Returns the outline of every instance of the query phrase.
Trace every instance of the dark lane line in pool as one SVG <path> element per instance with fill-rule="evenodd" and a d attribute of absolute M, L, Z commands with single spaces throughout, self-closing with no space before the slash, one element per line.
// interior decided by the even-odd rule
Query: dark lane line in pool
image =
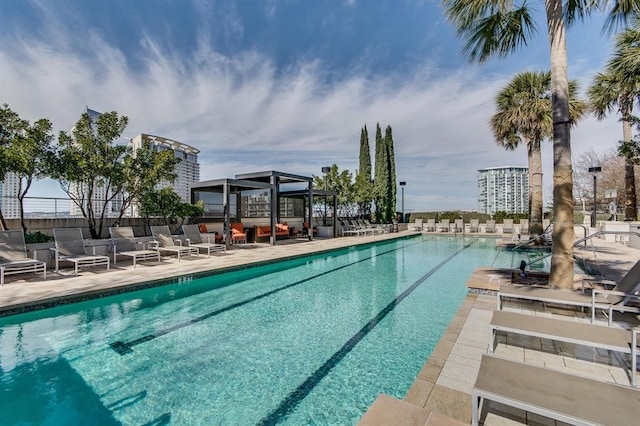
<path fill-rule="evenodd" d="M 187 321 L 139 338 L 128 342 L 118 341 L 110 343 L 109 346 L 120 355 L 124 355 L 133 352 L 132 347 L 180 329 L 197 323 L 236 308 L 272 295 L 279 292 L 310 281 L 317 278 L 371 259 L 375 256 L 369 256 L 354 262 L 326 271 L 287 285 L 253 297 L 192 319 Z M 394 252 L 401 248 L 422 243 L 423 242 L 409 244 L 376 254 L 378 256 Z"/>
<path fill-rule="evenodd" d="M 336 352 L 321 366 L 283 400 L 278 407 L 261 420 L 258 424 L 262 426 L 275 425 L 286 416 L 292 412 L 297 406 L 314 388 L 342 359 L 398 305 L 418 287 L 432 275 L 464 250 L 471 246 L 474 242 L 472 241 L 453 253 L 433 268 L 403 292 L 386 306 L 354 335 Z"/>

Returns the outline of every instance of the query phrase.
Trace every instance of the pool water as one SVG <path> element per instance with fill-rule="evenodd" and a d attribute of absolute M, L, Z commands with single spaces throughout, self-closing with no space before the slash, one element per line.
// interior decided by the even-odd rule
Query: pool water
<path fill-rule="evenodd" d="M 201 278 L 183 279 L 174 284 L 0 319 L 0 411 L 3 424 L 126 424 L 136 425 L 155 424 L 233 424 L 355 424 L 380 392 L 403 398 L 466 295 L 466 280 L 478 266 L 512 267 L 512 256 L 496 249 L 492 238 L 437 237 L 422 240 L 418 237 L 358 247 Z"/>

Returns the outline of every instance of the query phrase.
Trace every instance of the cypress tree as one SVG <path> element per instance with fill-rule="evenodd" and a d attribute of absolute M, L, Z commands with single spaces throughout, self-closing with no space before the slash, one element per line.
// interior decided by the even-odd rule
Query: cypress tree
<path fill-rule="evenodd" d="M 381 129 L 379 123 L 377 123 L 376 128 L 375 159 L 375 170 L 374 185 L 376 212 L 376 218 L 379 223 L 387 223 L 389 219 L 387 216 L 388 209 L 386 208 L 388 193 L 388 183 L 389 177 L 388 175 L 389 171 L 387 154 L 387 150 L 381 133 Z"/>
<path fill-rule="evenodd" d="M 359 212 L 362 215 L 369 216 L 371 212 L 371 200 L 373 197 L 371 193 L 372 169 L 368 133 L 367 129 L 365 125 L 361 132 L 359 159 L 359 172 L 357 173 L 356 180 L 358 183 L 359 192 L 358 196 Z"/>
<path fill-rule="evenodd" d="M 386 202 L 387 216 L 388 220 L 394 220 L 396 216 L 396 201 L 397 197 L 396 178 L 396 169 L 394 151 L 394 146 L 392 134 L 392 129 L 390 125 L 387 125 L 385 132 L 384 143 L 387 154 L 388 177 L 387 184 L 387 198 Z"/>

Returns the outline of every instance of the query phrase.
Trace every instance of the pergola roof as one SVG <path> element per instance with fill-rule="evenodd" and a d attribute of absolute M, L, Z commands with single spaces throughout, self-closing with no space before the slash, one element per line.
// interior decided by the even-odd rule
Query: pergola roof
<path fill-rule="evenodd" d="M 195 183 L 191 184 L 191 189 L 195 190 L 211 192 L 222 192 L 224 186 L 228 187 L 230 192 L 234 192 L 246 190 L 265 189 L 271 189 L 271 184 L 251 180 L 235 179 L 223 178 L 221 179 L 217 179 Z"/>
<path fill-rule="evenodd" d="M 257 172 L 244 174 L 238 174 L 235 176 L 237 180 L 238 179 L 265 182 L 270 183 L 272 177 L 276 177 L 278 182 L 283 184 L 290 183 L 311 183 L 313 179 L 312 177 L 305 176 L 282 172 L 276 171 L 265 171 L 261 172 Z"/>

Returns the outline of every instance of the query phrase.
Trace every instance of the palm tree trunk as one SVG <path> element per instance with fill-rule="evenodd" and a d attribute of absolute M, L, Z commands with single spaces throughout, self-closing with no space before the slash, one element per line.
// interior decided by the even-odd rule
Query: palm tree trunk
<path fill-rule="evenodd" d="M 573 245 L 574 241 L 573 214 L 573 182 L 571 158 L 571 149 L 569 125 L 569 97 L 566 46 L 566 35 L 562 7 L 564 3 L 560 0 L 545 0 L 550 46 L 552 103 L 553 109 L 553 155 L 554 159 L 553 194 L 553 200 L 554 224 L 552 238 L 552 255 L 549 282 L 553 287 L 573 288 Z"/>
<path fill-rule="evenodd" d="M 543 233 L 542 219 L 543 211 L 543 195 L 542 172 L 542 160 L 540 142 L 536 141 L 537 142 L 530 142 L 529 159 L 530 189 L 531 188 L 530 198 L 531 202 L 530 211 L 530 234 L 533 236 L 537 236 Z"/>
<path fill-rule="evenodd" d="M 636 197 L 635 174 L 634 165 L 629 158 L 625 158 L 625 221 L 637 221 L 637 201 Z M 623 117 L 623 140 L 626 142 L 632 140 L 632 124 L 631 120 L 625 120 Z"/>

